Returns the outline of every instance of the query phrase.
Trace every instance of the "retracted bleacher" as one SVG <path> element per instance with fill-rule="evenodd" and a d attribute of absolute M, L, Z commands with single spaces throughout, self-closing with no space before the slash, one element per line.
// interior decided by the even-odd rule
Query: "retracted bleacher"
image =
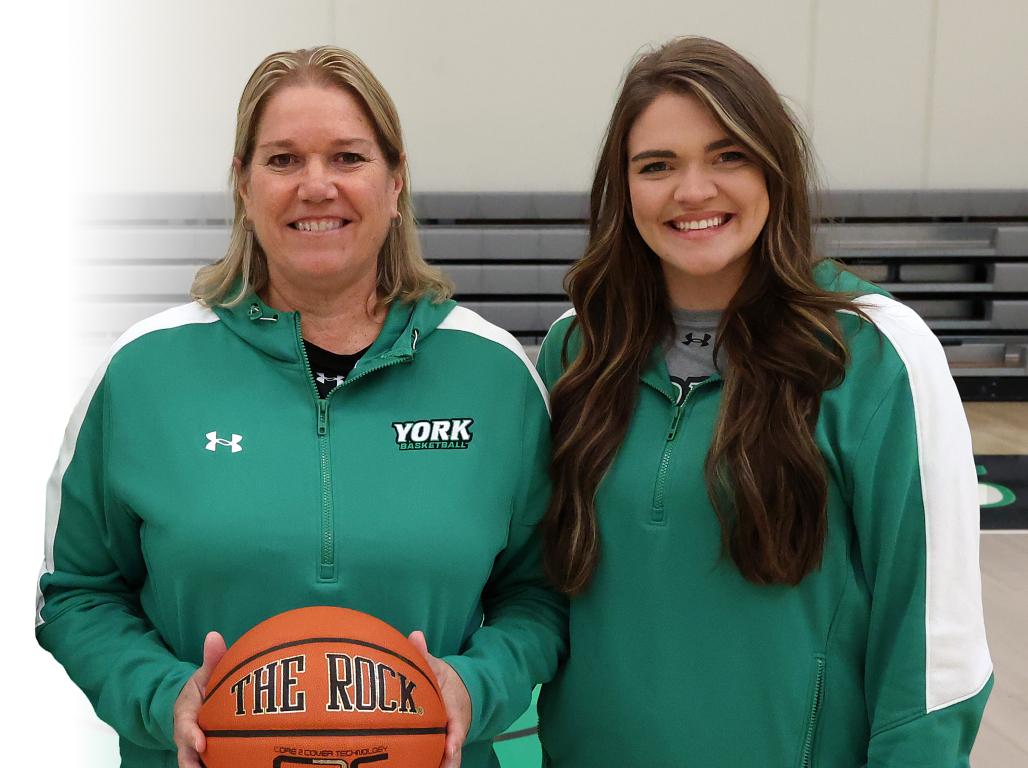
<path fill-rule="evenodd" d="M 966 400 L 1028 400 L 1028 191 L 946 191 L 833 192 L 823 196 L 817 233 L 820 252 L 844 262 L 856 272 L 880 284 L 920 313 L 942 340 L 960 391 Z M 551 322 L 570 306 L 561 286 L 566 269 L 583 252 L 586 236 L 587 197 L 576 193 L 429 193 L 415 196 L 420 232 L 427 259 L 441 266 L 455 282 L 461 302 L 512 332 L 528 347 L 538 344 Z M 105 349 L 124 329 L 141 318 L 185 300 L 195 269 L 222 256 L 227 245 L 231 203 L 224 195 L 113 196 L 90 201 L 84 211 L 76 263 L 77 302 L 83 310 L 78 339 L 97 350 Z"/>

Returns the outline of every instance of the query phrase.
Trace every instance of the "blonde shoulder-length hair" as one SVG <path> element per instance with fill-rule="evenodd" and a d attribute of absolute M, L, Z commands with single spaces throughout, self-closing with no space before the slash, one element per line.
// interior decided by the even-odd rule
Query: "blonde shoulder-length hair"
<path fill-rule="evenodd" d="M 395 105 L 382 85 L 361 59 L 351 52 L 331 46 L 274 53 L 265 58 L 254 71 L 244 89 L 238 106 L 233 163 L 230 178 L 234 202 L 234 216 L 228 248 L 223 258 L 198 270 L 191 288 L 192 298 L 207 306 L 234 306 L 252 291 L 260 291 L 266 287 L 268 279 L 266 256 L 252 229 L 246 227 L 245 209 L 238 187 L 252 160 L 256 135 L 264 107 L 275 92 L 292 85 L 309 84 L 341 88 L 359 98 L 374 127 L 379 146 L 391 168 L 403 172 L 403 184 L 398 200 L 399 222 L 390 228 L 378 257 L 377 286 L 379 295 L 386 304 L 397 300 L 412 301 L 427 295 L 439 302 L 452 296 L 453 286 L 440 270 L 425 262 L 418 241 L 400 123 Z"/>

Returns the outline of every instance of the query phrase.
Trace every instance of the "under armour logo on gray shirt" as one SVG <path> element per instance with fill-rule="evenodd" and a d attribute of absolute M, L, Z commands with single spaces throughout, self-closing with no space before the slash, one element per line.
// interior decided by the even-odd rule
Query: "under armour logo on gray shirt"
<path fill-rule="evenodd" d="M 689 385 L 705 379 L 715 372 L 713 354 L 717 331 L 722 314 L 722 310 L 706 310 L 698 311 L 683 309 L 674 309 L 672 313 L 675 329 L 673 337 L 665 347 L 665 356 L 671 380 L 681 387 L 681 398 L 688 391 Z"/>

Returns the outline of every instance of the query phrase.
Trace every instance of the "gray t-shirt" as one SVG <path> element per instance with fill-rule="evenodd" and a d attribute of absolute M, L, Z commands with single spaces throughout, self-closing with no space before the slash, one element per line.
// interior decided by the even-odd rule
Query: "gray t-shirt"
<path fill-rule="evenodd" d="M 666 346 L 665 356 L 671 380 L 680 387 L 680 403 L 690 385 L 705 379 L 715 372 L 713 353 L 717 330 L 722 314 L 722 310 L 709 310 L 697 311 L 682 309 L 673 309 L 672 313 L 675 329 L 673 337 Z"/>

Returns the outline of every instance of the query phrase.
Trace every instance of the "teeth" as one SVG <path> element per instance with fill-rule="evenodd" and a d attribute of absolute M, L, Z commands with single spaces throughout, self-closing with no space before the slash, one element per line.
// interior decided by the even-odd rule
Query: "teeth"
<path fill-rule="evenodd" d="M 343 227 L 343 220 L 339 219 L 327 219 L 325 220 L 311 220 L 299 221 L 294 223 L 295 228 L 302 231 L 319 232 L 337 229 Z"/>
<path fill-rule="evenodd" d="M 707 219 L 690 221 L 682 221 L 672 222 L 672 226 L 680 231 L 700 230 L 709 228 L 719 226 L 725 222 L 726 216 L 721 216 Z"/>

